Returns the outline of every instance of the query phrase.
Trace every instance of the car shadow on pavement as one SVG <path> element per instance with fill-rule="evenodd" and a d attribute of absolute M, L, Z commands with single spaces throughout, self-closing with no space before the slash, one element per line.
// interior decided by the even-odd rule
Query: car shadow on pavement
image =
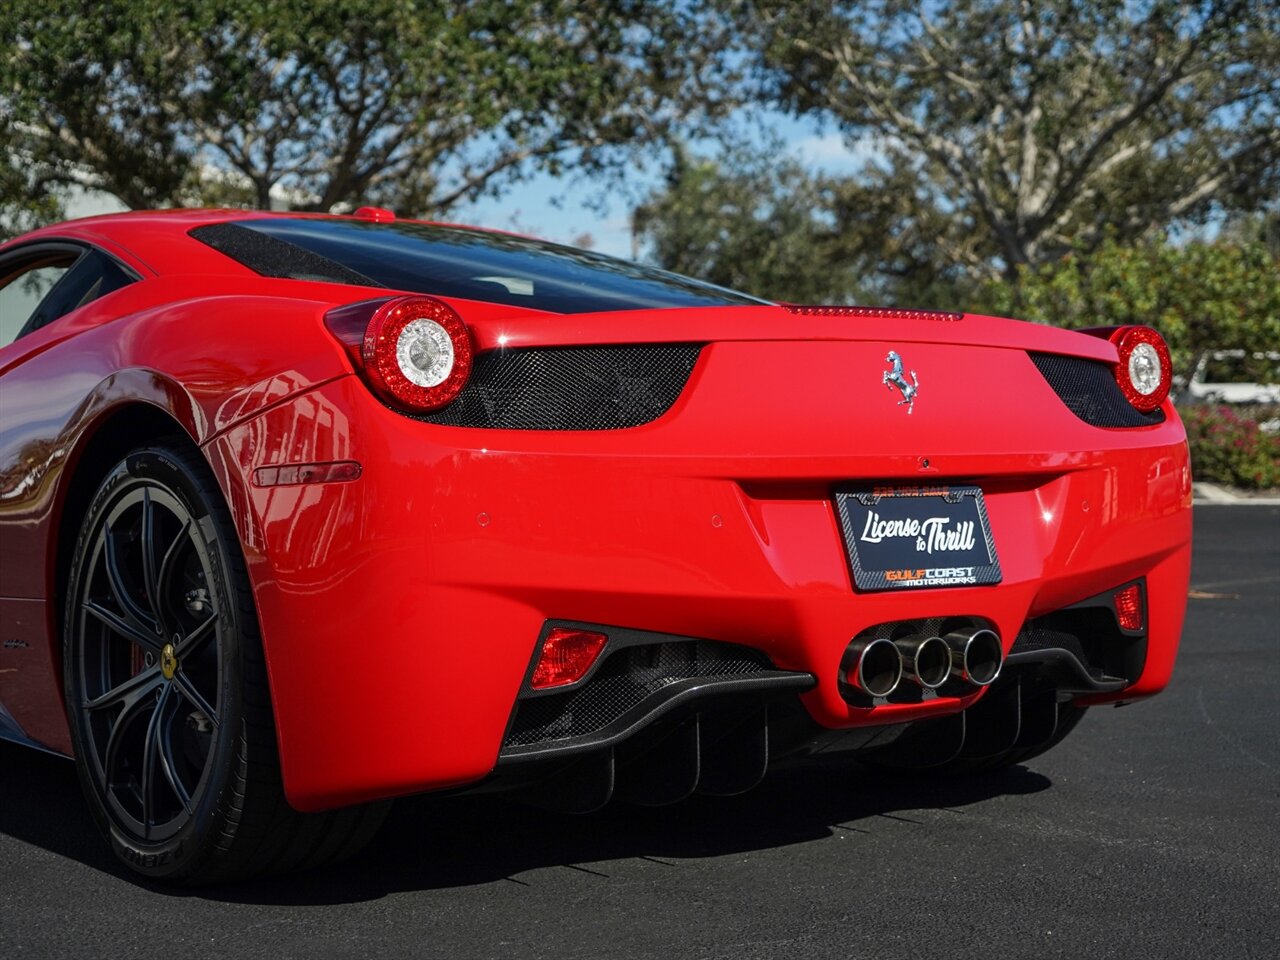
<path fill-rule="evenodd" d="M 640 858 L 676 867 L 681 860 L 716 857 L 813 841 L 841 832 L 850 836 L 868 833 L 879 816 L 911 822 L 910 811 L 959 808 L 1003 795 L 1037 793 L 1053 785 L 1047 777 L 1019 766 L 983 777 L 944 779 L 893 777 L 855 767 L 789 769 L 772 774 L 757 790 L 729 799 L 697 796 L 673 806 L 651 808 L 615 803 L 594 814 L 578 816 L 537 809 L 502 796 L 422 797 L 399 800 L 381 832 L 365 852 L 346 864 L 311 872 L 217 887 L 177 889 L 141 880 L 114 860 L 93 824 L 81 797 L 72 763 L 0 743 L 0 833 L 152 889 L 158 895 L 199 897 L 218 901 L 282 905 L 333 904 L 373 900 L 398 891 L 448 888 L 502 881 L 537 885 L 538 876 L 520 876 L 543 868 L 568 867 L 608 876 L 609 862 Z"/>

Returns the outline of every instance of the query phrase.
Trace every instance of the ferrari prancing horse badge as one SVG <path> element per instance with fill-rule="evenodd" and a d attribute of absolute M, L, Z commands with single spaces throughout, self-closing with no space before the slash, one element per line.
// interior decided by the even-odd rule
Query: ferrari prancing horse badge
<path fill-rule="evenodd" d="M 909 384 L 904 374 L 904 366 L 901 356 L 895 351 L 889 351 L 885 361 L 891 365 L 891 370 L 883 372 L 882 381 L 891 390 L 895 387 L 901 391 L 902 398 L 897 405 L 908 405 L 907 413 L 911 414 L 913 410 L 914 400 L 918 392 L 918 379 L 915 371 L 910 371 L 911 382 Z"/>

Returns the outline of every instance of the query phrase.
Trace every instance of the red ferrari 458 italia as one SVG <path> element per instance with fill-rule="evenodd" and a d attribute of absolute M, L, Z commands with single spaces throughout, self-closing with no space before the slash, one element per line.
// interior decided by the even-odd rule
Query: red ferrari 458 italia
<path fill-rule="evenodd" d="M 1077 332 L 983 316 L 918 310 L 776 304 L 626 261 L 504 233 L 404 220 L 369 207 L 347 217 L 194 210 L 99 217 L 42 229 L 0 246 L 0 736 L 74 758 L 88 804 L 117 855 L 143 874 L 202 883 L 329 862 L 353 854 L 379 825 L 391 797 L 422 792 L 507 789 L 582 812 L 618 798 L 649 805 L 750 789 L 774 764 L 855 760 L 872 770 L 982 771 L 1025 761 L 1063 740 L 1090 706 L 1138 701 L 1168 684 L 1182 626 L 1190 563 L 1191 487 L 1185 432 L 1167 397 L 1171 369 L 1164 341 L 1145 326 Z"/>

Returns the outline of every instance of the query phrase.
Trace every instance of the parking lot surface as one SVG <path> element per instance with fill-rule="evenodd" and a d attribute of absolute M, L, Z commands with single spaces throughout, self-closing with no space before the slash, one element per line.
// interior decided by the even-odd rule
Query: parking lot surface
<path fill-rule="evenodd" d="M 70 762 L 0 744 L 0 956 L 191 957 L 796 957 L 1277 957 L 1280 949 L 1280 506 L 1197 506 L 1193 587 L 1178 669 L 1168 692 L 1138 706 L 1094 710 L 1058 749 L 999 776 L 975 780 L 887 780 L 862 769 L 789 771 L 772 777 L 750 795 L 651 809 L 615 805 L 585 818 L 551 814 L 496 797 L 404 800 L 366 855 L 341 868 L 231 887 L 177 892 L 137 882 L 114 862 L 89 821 Z"/>

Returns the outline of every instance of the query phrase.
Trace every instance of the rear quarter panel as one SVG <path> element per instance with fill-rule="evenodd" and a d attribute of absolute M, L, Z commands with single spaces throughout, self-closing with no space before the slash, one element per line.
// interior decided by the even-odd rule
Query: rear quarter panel
<path fill-rule="evenodd" d="M 219 431 L 299 392 L 350 371 L 342 351 L 322 327 L 323 310 L 334 301 L 367 296 L 369 292 L 346 287 L 230 277 L 148 278 L 104 297 L 0 349 L 0 701 L 27 738 L 62 753 L 70 750 L 61 696 L 56 569 L 62 505 L 86 445 L 101 425 L 130 405 L 144 405 L 164 411 L 195 442 L 202 445 Z M 141 435 L 134 438 L 140 447 L 156 438 Z"/>

